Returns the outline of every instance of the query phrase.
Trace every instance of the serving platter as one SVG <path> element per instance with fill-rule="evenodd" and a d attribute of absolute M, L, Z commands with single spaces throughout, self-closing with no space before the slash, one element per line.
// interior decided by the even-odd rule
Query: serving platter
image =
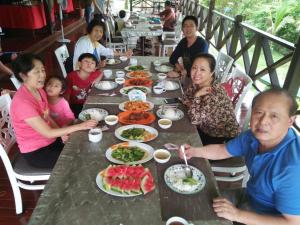
<path fill-rule="evenodd" d="M 151 89 L 147 87 L 143 86 L 127 86 L 129 87 L 124 87 L 120 89 L 120 93 L 123 95 L 128 95 L 128 92 L 134 89 L 140 90 L 144 92 L 146 94 L 147 94 L 151 93 Z"/>
<path fill-rule="evenodd" d="M 156 115 L 160 118 L 165 119 L 169 119 L 173 121 L 176 121 L 182 119 L 184 117 L 184 113 L 183 111 L 179 109 L 175 109 L 175 116 L 173 117 L 168 117 L 168 116 L 165 112 L 167 109 L 163 112 L 163 108 L 161 108 L 156 111 Z"/>
<path fill-rule="evenodd" d="M 93 119 L 99 122 L 100 121 L 104 119 L 108 114 L 109 113 L 105 110 L 100 108 L 91 108 L 81 111 L 78 117 L 80 120 L 85 121 L 91 119 Z M 89 117 L 91 118 L 88 118 Z"/>
<path fill-rule="evenodd" d="M 158 131 L 154 128 L 149 126 L 143 125 L 133 124 L 135 125 L 128 125 L 120 127 L 115 130 L 115 136 L 119 139 L 123 141 L 131 141 L 142 142 L 146 142 L 154 140 L 158 135 Z M 132 138 L 123 137 L 124 135 L 122 137 L 122 133 L 125 131 L 127 132 L 132 131 L 133 128 L 137 128 L 144 129 L 147 133 L 146 135 L 142 135 L 137 137 L 133 136 Z"/>
<path fill-rule="evenodd" d="M 154 104 L 152 102 L 148 101 L 143 102 L 141 101 L 125 101 L 127 102 L 123 102 L 119 104 L 119 109 L 122 111 L 137 111 L 135 110 L 142 111 L 149 111 L 153 109 L 154 108 Z M 131 102 L 132 106 L 130 109 L 126 109 L 126 104 L 130 104 Z M 150 107 L 145 107 L 145 105 L 147 105 Z M 133 105 L 136 104 L 136 106 Z"/>
<path fill-rule="evenodd" d="M 116 82 L 112 81 L 99 81 L 99 82 L 94 84 L 95 88 L 97 88 L 99 90 L 110 90 L 114 89 L 119 85 Z"/>

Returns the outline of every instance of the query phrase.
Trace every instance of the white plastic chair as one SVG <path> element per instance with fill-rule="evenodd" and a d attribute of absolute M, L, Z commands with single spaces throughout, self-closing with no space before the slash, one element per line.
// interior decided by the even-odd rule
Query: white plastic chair
<path fill-rule="evenodd" d="M 12 187 L 15 203 L 16 209 L 16 214 L 19 214 L 23 212 L 22 199 L 20 188 L 28 190 L 41 190 L 45 188 L 43 184 L 38 185 L 30 184 L 36 181 L 45 181 L 49 179 L 51 170 L 50 172 L 48 169 L 41 169 L 33 168 L 27 164 L 27 163 L 20 154 L 16 155 L 13 160 L 10 160 L 8 156 L 9 153 L 15 143 L 15 137 L 11 123 L 9 115 L 9 111 L 11 102 L 11 97 L 7 94 L 0 97 L 0 129 L 1 134 L 0 139 L 0 155 L 5 168 L 8 175 L 9 180 Z M 24 181 L 30 183 L 23 183 Z"/>
<path fill-rule="evenodd" d="M 11 75 L 10 79 L 15 87 L 17 91 L 21 86 L 23 84 L 14 76 L 16 75 Z"/>
<path fill-rule="evenodd" d="M 122 36 L 114 36 L 111 30 L 112 25 L 109 25 L 112 23 L 110 20 L 105 22 L 106 28 L 106 36 L 108 40 L 108 44 L 109 48 L 111 48 L 115 50 L 119 50 L 123 52 L 126 52 L 127 47 L 126 43 L 124 43 Z"/>
<path fill-rule="evenodd" d="M 69 53 L 66 45 L 63 45 L 61 46 L 55 50 L 55 54 L 60 66 L 62 73 L 64 77 L 65 79 L 67 75 L 67 74 L 66 70 L 65 65 L 66 60 L 69 58 Z"/>
<path fill-rule="evenodd" d="M 234 59 L 228 55 L 220 51 L 219 51 L 216 62 L 216 66 L 215 71 L 216 81 L 219 82 L 224 82 L 227 78 L 229 74 L 231 68 L 234 61 Z"/>
<path fill-rule="evenodd" d="M 182 34 L 181 27 L 177 24 L 175 28 L 175 31 L 170 32 L 164 31 L 162 35 L 162 41 L 160 45 L 159 57 L 160 56 L 165 56 L 167 52 L 166 52 L 170 47 L 174 51 L 178 43 L 181 39 L 182 38 Z"/>

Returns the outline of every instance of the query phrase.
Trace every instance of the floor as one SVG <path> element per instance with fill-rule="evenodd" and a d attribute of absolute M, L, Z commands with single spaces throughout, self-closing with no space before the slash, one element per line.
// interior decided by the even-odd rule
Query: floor
<path fill-rule="evenodd" d="M 5 51 L 22 51 L 39 53 L 45 60 L 45 66 L 47 70 L 47 75 L 50 76 L 56 74 L 61 74 L 60 69 L 56 59 L 53 53 L 56 48 L 61 44 L 54 41 L 60 36 L 58 32 L 49 37 L 44 30 L 36 31 L 34 35 L 29 31 L 17 31 L 8 30 L 7 35 L 2 40 L 2 46 Z M 0 163 L 0 225 L 25 225 L 27 224 L 35 206 L 40 194 L 40 191 L 26 191 L 22 190 L 22 194 L 24 210 L 24 213 L 18 216 L 15 213 L 14 199 L 8 178 L 6 172 L 2 163 Z M 69 15 L 65 22 L 65 31 L 68 33 L 67 38 L 71 39 L 72 43 L 68 45 L 69 52 L 74 48 L 74 44 L 77 39 L 85 33 L 85 22 L 76 15 Z M 13 88 L 8 78 L 0 74 L 0 88 Z M 239 182 L 233 184 L 219 183 L 220 188 L 224 188 L 240 186 Z M 156 43 L 153 41 L 151 52 L 156 55 L 158 55 L 158 49 Z"/>

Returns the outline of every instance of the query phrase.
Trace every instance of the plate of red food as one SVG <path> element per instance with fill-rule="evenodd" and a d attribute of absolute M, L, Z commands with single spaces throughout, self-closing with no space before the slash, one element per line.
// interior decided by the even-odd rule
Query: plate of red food
<path fill-rule="evenodd" d="M 143 78 L 130 78 L 132 79 L 127 79 L 125 82 L 125 86 L 141 86 L 152 87 L 152 85 L 153 81 L 151 79 Z"/>
<path fill-rule="evenodd" d="M 150 112 L 140 111 L 126 111 L 118 114 L 119 119 L 119 123 L 120 122 L 124 124 L 140 124 L 144 125 L 149 124 L 155 121 L 155 117 L 156 118 L 154 114 Z"/>

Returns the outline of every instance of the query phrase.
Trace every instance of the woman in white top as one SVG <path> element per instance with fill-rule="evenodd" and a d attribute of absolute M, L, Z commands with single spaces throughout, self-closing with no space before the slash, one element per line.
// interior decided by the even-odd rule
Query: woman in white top
<path fill-rule="evenodd" d="M 73 69 L 76 70 L 77 68 L 77 64 L 79 56 L 83 53 L 89 53 L 94 54 L 98 61 L 99 63 L 101 55 L 102 56 L 109 57 L 118 56 L 122 55 L 122 53 L 116 52 L 109 48 L 104 47 L 103 45 L 99 43 L 99 40 L 101 40 L 103 36 L 105 29 L 105 24 L 102 22 L 96 20 L 92 20 L 88 25 L 87 30 L 87 35 L 80 37 L 75 46 L 74 52 L 73 63 Z M 132 50 L 128 50 L 125 54 L 127 57 L 131 57 L 132 53 Z"/>

